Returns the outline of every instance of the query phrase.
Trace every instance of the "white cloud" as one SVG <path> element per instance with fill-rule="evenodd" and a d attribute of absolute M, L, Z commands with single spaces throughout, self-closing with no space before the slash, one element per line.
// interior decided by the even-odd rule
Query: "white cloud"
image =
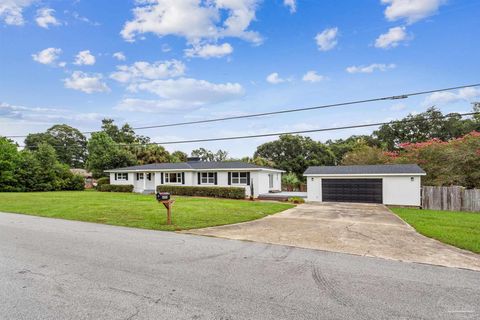
<path fill-rule="evenodd" d="M 185 55 L 188 57 L 198 57 L 207 59 L 212 57 L 217 58 L 225 56 L 231 54 L 233 51 L 233 47 L 228 43 L 224 43 L 220 45 L 209 44 L 203 45 L 193 45 L 193 47 L 185 50 Z"/>
<path fill-rule="evenodd" d="M 472 102 L 480 98 L 480 89 L 476 88 L 470 87 L 461 89 L 456 92 L 436 92 L 426 97 L 423 104 L 426 105 L 438 105 L 438 104 L 442 105 L 451 104 L 459 102 Z"/>
<path fill-rule="evenodd" d="M 381 0 L 382 4 L 388 5 L 384 12 L 387 19 L 391 21 L 395 21 L 400 19 L 404 19 L 410 24 L 418 21 L 430 16 L 434 14 L 438 11 L 439 7 L 447 2 L 446 0 Z"/>
<path fill-rule="evenodd" d="M 33 54 L 32 55 L 33 60 L 39 63 L 49 65 L 54 65 L 58 59 L 60 54 L 63 52 L 60 48 L 47 48 L 43 50 L 42 50 L 37 53 Z"/>
<path fill-rule="evenodd" d="M 8 25 L 15 25 L 19 26 L 25 23 L 23 16 L 23 10 L 27 7 L 37 1 L 35 0 L 0 0 L 0 21 L 2 21 Z"/>
<path fill-rule="evenodd" d="M 284 5 L 288 7 L 289 7 L 289 9 L 291 13 L 295 13 L 296 11 L 296 0 L 284 0 Z"/>
<path fill-rule="evenodd" d="M 117 71 L 111 74 L 110 78 L 122 83 L 126 83 L 134 81 L 155 80 L 181 76 L 185 74 L 186 66 L 181 61 L 175 60 L 169 60 L 165 61 L 159 61 L 152 63 L 141 61 L 136 62 L 129 66 L 125 65 L 117 66 Z"/>
<path fill-rule="evenodd" d="M 77 65 L 94 65 L 96 61 L 96 60 L 95 56 L 91 54 L 90 50 L 83 50 L 85 51 L 80 51 L 76 56 L 74 64 Z"/>
<path fill-rule="evenodd" d="M 387 33 L 383 34 L 382 34 L 376 39 L 375 43 L 375 47 L 385 49 L 393 48 L 399 45 L 400 42 L 403 41 L 407 40 L 407 36 L 406 29 L 405 27 L 394 27 L 389 29 Z"/>
<path fill-rule="evenodd" d="M 123 52 L 115 52 L 113 55 L 113 57 L 117 59 L 119 61 L 124 61 L 126 60 L 126 56 L 125 55 Z"/>
<path fill-rule="evenodd" d="M 394 64 L 380 64 L 377 63 L 366 66 L 351 66 L 346 68 L 347 73 L 372 73 L 375 71 L 386 71 L 390 69 L 393 69 L 397 66 Z"/>
<path fill-rule="evenodd" d="M 43 28 L 49 29 L 49 25 L 57 26 L 61 24 L 60 23 L 54 16 L 55 10 L 50 8 L 42 8 L 37 10 L 36 21 L 37 25 Z"/>
<path fill-rule="evenodd" d="M 311 83 L 319 82 L 325 79 L 325 77 L 321 75 L 318 75 L 316 71 L 310 70 L 312 71 L 309 71 L 303 75 L 302 80 L 306 82 L 313 82 Z"/>
<path fill-rule="evenodd" d="M 277 84 L 282 83 L 290 80 L 282 78 L 281 78 L 277 72 L 275 72 L 270 74 L 266 77 L 266 81 L 272 84 Z"/>
<path fill-rule="evenodd" d="M 338 42 L 337 38 L 338 34 L 338 28 L 336 27 L 334 28 L 330 28 L 326 29 L 320 33 L 317 34 L 315 38 L 318 48 L 321 51 L 328 51 L 332 49 L 336 46 Z"/>
<path fill-rule="evenodd" d="M 124 99 L 117 107 L 117 109 L 129 111 L 156 112 L 181 109 L 186 110 L 197 109 L 204 106 L 223 102 L 241 97 L 244 93 L 243 87 L 237 83 L 225 83 L 217 84 L 202 80 L 187 78 L 179 78 L 177 79 L 157 80 L 146 82 L 135 83 L 130 86 L 130 91 L 135 92 L 144 91 L 158 95 L 162 99 L 154 100 L 148 100 L 133 98 Z"/>
<path fill-rule="evenodd" d="M 81 71 L 74 71 L 72 75 L 68 78 L 64 79 L 64 86 L 67 88 L 81 91 L 90 94 L 96 92 L 109 92 L 110 90 L 108 86 L 102 81 L 103 78 L 101 74 L 88 74 Z"/>
<path fill-rule="evenodd" d="M 76 113 L 69 109 L 46 107 L 31 107 L 15 105 L 3 102 L 0 102 L 0 118 L 8 119 L 12 119 L 38 123 L 55 123 L 68 121 L 81 122 L 95 122 L 96 125 L 105 116 L 97 113 Z"/>
<path fill-rule="evenodd" d="M 257 44 L 262 41 L 261 36 L 255 31 L 248 30 L 250 24 L 255 18 L 255 13 L 259 0 L 211 0 L 207 1 L 189 0 L 136 0 L 137 7 L 133 9 L 134 18 L 130 21 L 126 22 L 121 32 L 122 37 L 128 41 L 134 41 L 137 35 L 145 33 L 153 33 L 159 36 L 173 35 L 185 37 L 189 43 L 197 43 L 202 40 L 215 40 L 225 37 L 237 37 Z"/>

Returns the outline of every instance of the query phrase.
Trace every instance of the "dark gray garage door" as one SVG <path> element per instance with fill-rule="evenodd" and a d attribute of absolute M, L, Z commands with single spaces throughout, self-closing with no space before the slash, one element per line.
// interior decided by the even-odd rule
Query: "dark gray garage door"
<path fill-rule="evenodd" d="M 322 179 L 322 201 L 329 202 L 348 202 L 371 203 L 383 203 L 382 198 L 382 179 Z"/>

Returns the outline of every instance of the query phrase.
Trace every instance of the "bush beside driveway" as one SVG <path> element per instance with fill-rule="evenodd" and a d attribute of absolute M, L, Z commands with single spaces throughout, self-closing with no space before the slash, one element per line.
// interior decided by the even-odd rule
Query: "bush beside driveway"
<path fill-rule="evenodd" d="M 164 207 L 156 201 L 155 196 L 125 193 L 107 193 L 92 191 L 83 191 L 79 192 L 48 192 L 26 193 L 0 193 L 0 211 L 15 213 L 20 213 L 39 216 L 108 224 L 122 226 L 159 230 L 180 230 L 222 225 L 243 222 L 261 218 L 294 207 L 290 204 L 282 203 L 204 198 L 184 197 L 175 197 L 176 201 L 172 209 L 173 225 L 166 225 L 166 212 Z"/>

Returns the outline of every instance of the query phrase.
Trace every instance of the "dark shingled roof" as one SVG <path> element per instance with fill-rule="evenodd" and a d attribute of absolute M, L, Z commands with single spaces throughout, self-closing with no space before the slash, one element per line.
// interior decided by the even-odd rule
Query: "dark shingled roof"
<path fill-rule="evenodd" d="M 343 174 L 347 175 L 352 174 L 425 174 L 425 171 L 421 169 L 418 165 L 414 164 L 394 164 L 390 165 L 362 165 L 340 166 L 312 166 L 307 169 L 304 174 L 307 175 L 317 175 Z"/>
<path fill-rule="evenodd" d="M 202 170 L 229 169 L 266 169 L 277 170 L 272 168 L 259 166 L 257 165 L 241 161 L 208 162 L 198 161 L 191 161 L 193 162 L 170 163 L 159 163 L 126 167 L 109 170 L 105 171 L 115 171 L 119 170 L 123 171 L 136 170 Z"/>

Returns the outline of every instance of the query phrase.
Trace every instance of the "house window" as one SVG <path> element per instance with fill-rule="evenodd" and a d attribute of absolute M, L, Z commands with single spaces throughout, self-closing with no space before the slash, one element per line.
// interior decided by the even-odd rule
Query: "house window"
<path fill-rule="evenodd" d="M 165 183 L 182 183 L 182 174 L 180 173 L 170 172 L 172 173 L 165 173 Z"/>
<path fill-rule="evenodd" d="M 201 175 L 201 183 L 204 184 L 214 184 L 215 182 L 215 176 L 214 172 L 202 172 Z"/>
<path fill-rule="evenodd" d="M 232 184 L 247 184 L 247 172 L 232 172 L 231 174 Z"/>
<path fill-rule="evenodd" d="M 139 173 L 135 174 L 137 175 L 137 180 L 143 180 L 144 178 L 144 173 Z"/>
<path fill-rule="evenodd" d="M 271 190 L 274 186 L 274 178 L 273 174 L 269 174 L 268 177 L 269 175 L 269 187 Z"/>
<path fill-rule="evenodd" d="M 128 173 L 117 173 L 116 176 L 117 177 L 116 180 L 122 180 L 127 181 L 128 179 Z"/>
<path fill-rule="evenodd" d="M 152 173 L 148 173 L 146 174 L 147 180 L 151 181 L 152 177 Z"/>

